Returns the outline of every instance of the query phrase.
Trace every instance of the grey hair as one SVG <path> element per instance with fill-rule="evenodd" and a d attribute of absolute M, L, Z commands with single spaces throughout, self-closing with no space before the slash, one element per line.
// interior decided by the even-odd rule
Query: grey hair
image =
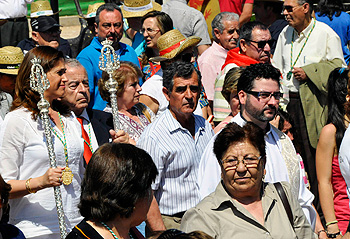
<path fill-rule="evenodd" d="M 68 67 L 74 68 L 83 67 L 86 74 L 87 74 L 87 72 L 85 68 L 77 59 L 73 58 L 66 58 L 65 61 L 65 66 Z"/>
<path fill-rule="evenodd" d="M 235 13 L 231 12 L 222 12 L 218 14 L 217 14 L 213 20 L 211 24 L 212 28 L 212 35 L 214 39 L 214 40 L 218 40 L 215 35 L 214 30 L 216 28 L 218 29 L 221 34 L 225 28 L 223 22 L 226 21 L 239 21 L 239 15 Z"/>
<path fill-rule="evenodd" d="M 97 9 L 95 19 L 95 21 L 98 27 L 100 19 L 99 18 L 100 13 L 104 10 L 108 11 L 109 12 L 113 12 L 115 10 L 119 11 L 122 17 L 123 20 L 123 15 L 121 10 L 119 6 L 114 3 L 106 3 L 102 5 Z"/>
<path fill-rule="evenodd" d="M 311 14 L 313 10 L 313 4 L 312 0 L 297 0 L 298 5 L 300 5 L 300 6 L 306 3 L 310 4 L 309 5 L 309 13 Z"/>

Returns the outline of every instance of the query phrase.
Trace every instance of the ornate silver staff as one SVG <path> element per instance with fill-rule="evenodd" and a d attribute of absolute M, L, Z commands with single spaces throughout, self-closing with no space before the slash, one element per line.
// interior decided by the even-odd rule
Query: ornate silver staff
<path fill-rule="evenodd" d="M 107 39 L 101 43 L 103 46 L 101 50 L 101 54 L 99 58 L 100 59 L 99 64 L 99 68 L 103 71 L 107 72 L 109 76 L 109 80 L 105 82 L 105 87 L 107 88 L 110 95 L 111 106 L 112 110 L 114 129 L 116 132 L 119 128 L 120 130 L 120 125 L 118 117 L 118 113 L 117 96 L 116 94 L 118 85 L 117 81 L 113 78 L 113 72 L 119 68 L 120 66 L 119 56 L 116 54 L 114 49 L 112 45 L 113 42 Z"/>
<path fill-rule="evenodd" d="M 56 160 L 53 145 L 49 119 L 49 107 L 50 105 L 48 101 L 44 99 L 44 91 L 50 87 L 50 84 L 47 78 L 43 68 L 40 64 L 41 60 L 36 58 L 31 60 L 32 63 L 30 79 L 30 87 L 35 91 L 39 93 L 41 98 L 37 105 L 40 111 L 40 115 L 44 126 L 44 130 L 46 141 L 50 162 L 50 167 L 56 168 Z M 61 191 L 59 186 L 54 186 L 54 193 L 57 211 L 59 222 L 59 226 L 61 239 L 64 239 L 67 235 L 67 233 L 64 218 L 64 213 L 63 209 Z"/>

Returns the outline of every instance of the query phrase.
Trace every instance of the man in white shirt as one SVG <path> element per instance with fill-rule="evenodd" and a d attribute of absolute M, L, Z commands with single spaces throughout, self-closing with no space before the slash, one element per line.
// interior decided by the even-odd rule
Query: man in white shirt
<path fill-rule="evenodd" d="M 317 203 L 317 180 L 315 162 L 315 151 L 320 132 L 325 124 L 327 116 L 327 85 L 329 73 L 337 67 L 346 67 L 341 46 L 341 42 L 337 34 L 327 25 L 312 18 L 312 0 L 284 0 L 283 13 L 289 25 L 284 28 L 279 36 L 273 58 L 273 64 L 281 71 L 283 76 L 282 83 L 284 96 L 287 101 L 282 102 L 285 106 L 288 102 L 287 110 L 295 122 L 295 127 L 301 138 L 301 155 L 304 160 L 306 169 L 310 180 L 311 190 L 314 194 L 316 198 L 315 206 Z"/>
<path fill-rule="evenodd" d="M 260 64 L 248 65 L 238 80 L 237 90 L 240 103 L 240 113 L 233 118 L 231 121 L 243 126 L 247 121 L 252 122 L 265 130 L 266 150 L 267 156 L 265 181 L 273 183 L 275 182 L 286 181 L 290 183 L 293 195 L 297 198 L 303 210 L 311 225 L 315 228 L 316 216 L 317 215 L 312 205 L 314 197 L 305 184 L 303 179 L 305 173 L 292 143 L 287 136 L 269 123 L 276 115 L 280 98 L 282 94 L 280 92 L 280 72 L 275 68 L 269 64 Z M 220 181 L 221 177 L 221 170 L 213 150 L 213 145 L 216 137 L 213 137 L 203 153 L 199 167 L 198 178 L 198 182 L 202 198 L 213 192 Z M 316 229 L 319 230 L 322 225 L 317 225 Z"/>

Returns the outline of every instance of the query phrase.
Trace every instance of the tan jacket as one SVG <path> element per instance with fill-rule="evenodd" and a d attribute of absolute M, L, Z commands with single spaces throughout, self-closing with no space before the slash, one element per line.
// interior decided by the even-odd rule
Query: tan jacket
<path fill-rule="evenodd" d="M 188 232 L 196 230 L 200 230 L 208 234 L 217 239 L 231 239 L 235 238 L 244 239 L 269 238 L 278 239 L 289 239 L 300 238 L 304 239 L 311 238 L 317 238 L 313 232 L 296 198 L 291 195 L 289 183 L 283 182 L 282 185 L 285 191 L 292 210 L 294 222 L 294 231 L 291 226 L 288 217 L 278 194 L 273 184 L 265 184 L 264 192 L 262 198 L 263 213 L 266 222 L 262 225 L 239 203 L 231 198 L 231 197 L 225 190 L 221 182 L 217 187 L 216 191 L 205 198 L 195 207 L 188 210 L 183 217 L 181 225 L 181 230 Z"/>

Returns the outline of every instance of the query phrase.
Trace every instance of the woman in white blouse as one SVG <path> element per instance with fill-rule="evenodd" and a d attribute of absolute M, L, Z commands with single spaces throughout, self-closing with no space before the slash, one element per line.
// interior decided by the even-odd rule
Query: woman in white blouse
<path fill-rule="evenodd" d="M 7 183 L 11 184 L 10 198 L 10 223 L 21 229 L 27 238 L 60 238 L 53 186 L 60 186 L 62 196 L 66 227 L 69 231 L 82 219 L 77 208 L 80 196 L 80 186 L 84 171 L 82 156 L 83 152 L 83 144 L 79 124 L 74 115 L 69 113 L 64 116 L 50 106 L 49 113 L 53 142 L 57 164 L 57 168 L 50 168 L 48 152 L 46 145 L 46 139 L 44 134 L 43 123 L 39 115 L 37 104 L 40 99 L 39 94 L 33 91 L 30 86 L 31 60 L 35 57 L 41 59 L 41 64 L 50 83 L 50 87 L 44 92 L 44 98 L 53 106 L 57 103 L 57 99 L 63 96 L 67 79 L 65 75 L 66 70 L 62 53 L 53 48 L 45 46 L 40 46 L 28 52 L 20 66 L 15 89 L 17 98 L 13 101 L 12 111 L 7 114 L 1 127 L 0 136 L 0 172 Z M 64 173 L 74 176 L 72 180 L 68 185 L 62 184 L 62 177 Z"/>

